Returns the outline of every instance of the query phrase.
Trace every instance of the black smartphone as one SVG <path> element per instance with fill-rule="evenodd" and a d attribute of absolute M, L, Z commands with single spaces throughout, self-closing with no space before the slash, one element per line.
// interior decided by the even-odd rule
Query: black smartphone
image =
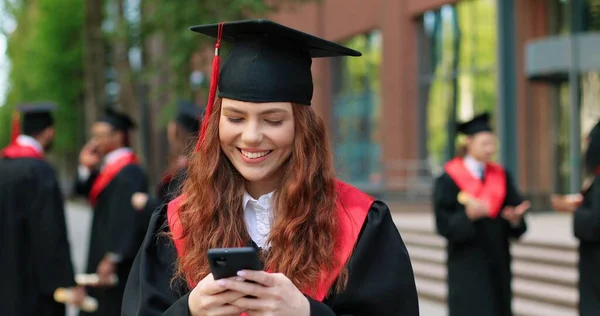
<path fill-rule="evenodd" d="M 241 247 L 239 248 L 215 248 L 207 250 L 207 256 L 212 273 L 215 280 L 232 277 L 236 276 L 238 271 L 243 270 L 263 270 L 263 265 L 259 258 L 257 250 L 252 247 Z"/>

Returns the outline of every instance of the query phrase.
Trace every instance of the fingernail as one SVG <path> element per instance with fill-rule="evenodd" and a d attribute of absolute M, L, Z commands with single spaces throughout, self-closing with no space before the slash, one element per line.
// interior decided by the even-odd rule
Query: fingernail
<path fill-rule="evenodd" d="M 237 275 L 243 277 L 247 275 L 248 274 L 244 271 L 239 271 L 238 270 Z"/>
<path fill-rule="evenodd" d="M 225 286 L 226 285 L 226 281 L 224 280 L 217 280 L 217 284 L 221 286 Z"/>

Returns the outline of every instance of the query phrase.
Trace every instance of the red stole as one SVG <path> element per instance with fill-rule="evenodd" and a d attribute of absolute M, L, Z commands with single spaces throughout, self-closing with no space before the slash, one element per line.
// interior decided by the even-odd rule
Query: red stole
<path fill-rule="evenodd" d="M 0 154 L 1 157 L 6 158 L 14 159 L 19 158 L 30 158 L 43 159 L 44 157 L 43 152 L 40 152 L 35 148 L 31 146 L 21 145 L 15 142 L 13 142 L 8 146 L 4 148 Z"/>
<path fill-rule="evenodd" d="M 455 182 L 461 191 L 468 193 L 469 195 L 482 201 L 489 206 L 491 218 L 496 218 L 500 212 L 504 203 L 506 192 L 506 174 L 504 170 L 500 165 L 489 163 L 486 166 L 484 175 L 485 181 L 483 182 L 472 175 L 465 165 L 463 159 L 457 157 L 448 162 L 444 168 L 446 172 Z"/>
<path fill-rule="evenodd" d="M 125 154 L 121 157 L 113 162 L 106 165 L 96 178 L 93 184 L 88 197 L 91 204 L 95 207 L 99 195 L 106 187 L 116 176 L 123 168 L 131 164 L 138 164 L 138 159 L 134 153 L 129 152 Z"/>
<path fill-rule="evenodd" d="M 323 271 L 321 280 L 317 286 L 313 299 L 321 301 L 325 298 L 338 276 L 342 269 L 346 264 L 352 253 L 370 208 L 374 201 L 373 198 L 346 183 L 340 181 L 336 181 L 336 188 L 338 195 L 338 201 L 337 214 L 340 225 L 339 246 L 335 251 L 335 255 L 338 260 L 338 266 L 332 271 Z M 179 215 L 178 210 L 185 197 L 181 195 L 169 203 L 167 211 L 167 218 L 170 229 L 173 235 L 173 239 L 179 258 L 185 254 L 185 248 L 183 234 L 183 228 L 179 219 Z M 188 280 L 191 289 L 197 284 Z M 304 293 L 309 295 L 307 288 Z"/>

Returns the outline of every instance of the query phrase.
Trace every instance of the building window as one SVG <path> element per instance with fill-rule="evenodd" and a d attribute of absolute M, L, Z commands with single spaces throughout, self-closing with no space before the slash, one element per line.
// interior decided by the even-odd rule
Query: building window
<path fill-rule="evenodd" d="M 455 121 L 469 119 L 474 115 L 484 111 L 494 112 L 496 104 L 496 56 L 497 52 L 496 1 L 490 0 L 471 0 L 459 2 L 455 5 L 446 5 L 437 10 L 426 12 L 420 22 L 419 50 L 420 62 L 420 108 L 424 109 L 421 113 L 422 123 L 426 124 L 425 137 L 421 140 L 426 142 L 426 150 L 422 151 L 423 158 L 429 159 L 434 168 L 441 166 L 454 155 L 455 141 Z"/>
<path fill-rule="evenodd" d="M 549 6 L 551 14 L 551 20 L 554 24 L 551 31 L 556 34 L 569 34 L 572 29 L 571 9 L 575 11 L 574 14 L 581 22 L 582 31 L 600 31 L 600 0 L 576 0 L 576 2 L 569 0 L 550 0 Z M 571 7 L 574 3 L 576 7 Z"/>
<path fill-rule="evenodd" d="M 600 31 L 600 0 L 587 0 L 584 5 L 584 31 Z"/>
<path fill-rule="evenodd" d="M 567 81 L 554 84 L 553 93 L 555 104 L 553 116 L 554 134 L 553 138 L 554 142 L 554 191 L 561 193 L 571 193 L 570 182 L 572 174 L 570 159 L 581 159 L 582 155 L 586 148 L 585 140 L 590 130 L 597 122 L 600 117 L 600 73 L 596 69 L 580 73 L 579 80 L 580 138 L 582 142 L 581 147 L 582 151 L 578 157 L 572 157 L 570 152 L 571 110 L 571 84 Z M 600 0 L 577 0 L 575 8 L 570 8 L 573 2 L 569 0 L 550 0 L 550 21 L 552 22 L 551 35 L 570 35 L 573 28 L 573 21 L 570 17 L 571 11 L 573 9 L 576 21 L 581 21 L 582 32 L 600 32 Z"/>
<path fill-rule="evenodd" d="M 382 57 L 382 38 L 380 30 L 374 31 L 356 36 L 344 42 L 343 45 L 358 50 L 364 55 L 360 58 L 344 57 L 331 60 L 332 69 L 333 111 L 333 127 L 334 149 L 336 165 L 340 178 L 355 184 L 364 184 L 379 185 L 381 180 L 381 136 L 379 127 L 381 108 L 381 96 L 380 69 Z"/>

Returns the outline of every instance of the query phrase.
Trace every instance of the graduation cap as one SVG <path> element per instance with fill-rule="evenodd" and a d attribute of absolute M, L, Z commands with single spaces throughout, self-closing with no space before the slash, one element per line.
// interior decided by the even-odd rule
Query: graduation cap
<path fill-rule="evenodd" d="M 54 125 L 53 117 L 51 112 L 55 111 L 57 108 L 57 104 L 50 102 L 35 102 L 33 103 L 26 103 L 18 105 L 15 110 L 12 120 L 11 141 L 14 142 L 18 136 L 22 133 L 30 134 L 42 131 L 46 128 Z M 23 117 L 21 122 L 21 116 L 21 112 Z"/>
<path fill-rule="evenodd" d="M 104 116 L 99 119 L 98 122 L 102 122 L 107 123 L 112 126 L 115 130 L 127 132 L 131 129 L 135 128 L 135 124 L 126 114 L 120 113 L 115 110 L 111 108 L 106 108 Z"/>
<path fill-rule="evenodd" d="M 200 131 L 200 126 L 201 118 L 203 114 L 203 110 L 199 108 L 193 103 L 188 101 L 180 100 L 178 103 L 178 111 L 176 116 L 175 121 L 187 130 L 192 133 L 196 133 Z"/>
<path fill-rule="evenodd" d="M 466 122 L 460 123 L 457 127 L 457 132 L 470 136 L 480 132 L 491 132 L 492 130 L 489 124 L 489 119 L 490 115 L 486 112 L 476 116 L 471 120 Z"/>
<path fill-rule="evenodd" d="M 347 56 L 361 56 L 360 52 L 351 49 L 315 36 L 290 28 L 265 19 L 255 19 L 190 27 L 192 31 L 217 38 L 215 50 L 208 103 L 197 148 L 199 148 L 215 98 L 216 91 L 218 87 L 220 97 L 249 102 L 291 102 L 304 105 L 310 105 L 313 93 L 313 85 L 311 69 L 312 58 Z M 222 39 L 233 44 L 230 53 L 219 70 L 219 52 Z"/>

